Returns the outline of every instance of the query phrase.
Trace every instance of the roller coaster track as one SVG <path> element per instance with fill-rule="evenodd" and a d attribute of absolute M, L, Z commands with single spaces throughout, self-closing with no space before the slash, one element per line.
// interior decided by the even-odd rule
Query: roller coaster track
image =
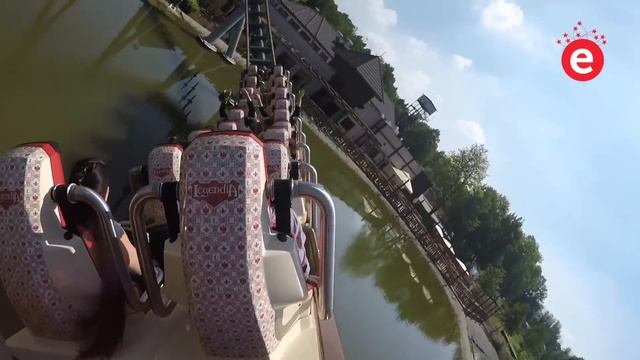
<path fill-rule="evenodd" d="M 246 0 L 245 9 L 245 15 L 247 22 L 245 27 L 247 47 L 247 65 L 257 65 L 260 67 L 266 67 L 270 68 L 275 66 L 275 55 L 271 30 L 271 24 L 269 12 L 269 0 Z"/>

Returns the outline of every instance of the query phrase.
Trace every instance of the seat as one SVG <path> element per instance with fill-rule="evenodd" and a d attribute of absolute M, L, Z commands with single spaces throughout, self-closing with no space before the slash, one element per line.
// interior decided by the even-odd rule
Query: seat
<path fill-rule="evenodd" d="M 153 148 L 149 154 L 147 162 L 148 176 L 148 180 L 149 184 L 157 184 L 165 182 L 179 181 L 181 159 L 183 151 L 182 145 L 176 144 L 162 144 Z M 160 201 L 152 201 L 145 210 L 145 218 L 149 225 L 166 224 L 164 208 Z"/>
<path fill-rule="evenodd" d="M 225 119 L 221 119 L 221 120 L 218 126 L 218 130 L 228 131 L 237 130 L 240 126 L 244 126 L 244 118 L 245 114 L 243 110 L 239 109 L 232 109 L 227 112 L 229 116 Z"/>
<path fill-rule="evenodd" d="M 258 67 L 255 65 L 249 65 L 247 69 L 247 74 L 251 76 L 257 76 L 258 74 Z"/>
<path fill-rule="evenodd" d="M 263 264 L 264 248 L 263 236 L 268 227 L 262 212 L 264 185 L 266 181 L 264 153 L 262 143 L 250 133 L 214 133 L 203 135 L 195 139 L 185 152 L 183 171 L 180 183 L 180 198 L 184 199 L 182 223 L 184 230 L 181 236 L 183 264 L 188 294 L 191 321 L 200 336 L 200 341 L 207 355 L 225 357 L 244 357 L 257 358 L 266 357 L 278 344 L 275 326 L 275 313 L 268 296 Z"/>
<path fill-rule="evenodd" d="M 280 142 L 288 146 L 290 142 L 291 138 L 291 132 L 287 131 L 287 129 L 283 128 L 272 127 L 268 129 L 262 134 L 262 138 L 265 142 L 270 141 L 275 141 Z"/>
<path fill-rule="evenodd" d="M 274 123 L 273 128 L 280 128 L 284 129 L 290 133 L 291 133 L 292 129 L 292 127 L 290 121 L 290 114 L 288 110 L 284 109 L 278 109 L 280 110 L 275 110 L 274 115 Z"/>
<path fill-rule="evenodd" d="M 256 89 L 258 86 L 258 80 L 257 76 L 247 76 L 245 79 L 244 83 L 244 87 Z"/>
<path fill-rule="evenodd" d="M 267 159 L 267 172 L 269 177 L 275 179 L 287 179 L 289 176 L 288 169 L 289 171 L 289 157 L 288 147 L 283 142 L 275 140 L 266 140 L 264 143 Z"/>
<path fill-rule="evenodd" d="M 92 313 L 91 300 L 99 293 L 100 280 L 81 239 L 74 236 L 65 241 L 65 232 L 61 227 L 63 220 L 48 192 L 53 186 L 65 182 L 60 154 L 53 145 L 46 143 L 34 143 L 20 146 L 0 157 L 0 279 L 13 307 L 33 336 L 50 340 L 77 342 L 85 337 L 79 322 Z M 9 338 L 8 346 L 14 345 Z"/>
<path fill-rule="evenodd" d="M 281 323 L 283 308 L 303 301 L 307 295 L 304 277 L 293 240 L 282 242 L 270 230 L 267 200 L 264 195 L 264 186 L 267 179 L 263 143 L 250 133 L 218 133 L 202 134 L 194 140 L 184 153 L 179 196 L 183 200 L 182 209 L 181 256 L 191 323 L 199 335 L 200 342 L 207 356 L 246 358 L 266 358 L 277 346 L 287 327 Z"/>

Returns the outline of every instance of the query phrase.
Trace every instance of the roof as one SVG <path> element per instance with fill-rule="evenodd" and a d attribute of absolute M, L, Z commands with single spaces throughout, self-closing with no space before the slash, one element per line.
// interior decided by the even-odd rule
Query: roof
<path fill-rule="evenodd" d="M 381 58 L 367 53 L 348 49 L 339 46 L 335 48 L 336 55 L 338 54 L 352 66 L 354 67 L 375 93 L 378 99 L 383 100 L 384 98 L 384 89 Z"/>
<path fill-rule="evenodd" d="M 397 125 L 395 117 L 395 105 L 388 95 L 385 93 L 382 101 L 376 98 L 371 100 L 374 105 L 385 117 L 386 121 L 392 129 L 396 130 Z"/>
<path fill-rule="evenodd" d="M 285 9 L 286 9 L 303 25 L 332 56 L 335 54 L 333 50 L 335 41 L 340 35 L 340 33 L 332 27 L 328 21 L 319 12 L 314 9 L 290 0 L 280 0 Z"/>

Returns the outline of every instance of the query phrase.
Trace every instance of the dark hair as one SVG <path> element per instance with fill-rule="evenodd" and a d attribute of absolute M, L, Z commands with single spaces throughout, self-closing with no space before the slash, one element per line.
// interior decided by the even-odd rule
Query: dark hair
<path fill-rule="evenodd" d="M 106 357 L 111 357 L 117 349 L 123 337 L 126 316 L 125 309 L 125 295 L 116 272 L 112 267 L 113 263 L 108 242 L 114 239 L 106 239 L 100 230 L 95 212 L 86 204 L 77 203 L 69 209 L 71 214 L 67 214 L 70 230 L 80 236 L 79 226 L 88 230 L 93 234 L 95 250 L 93 260 L 102 281 L 101 295 L 97 309 L 93 316 L 84 320 L 87 332 L 92 336 L 80 353 L 79 358 Z M 109 184 L 106 169 L 106 164 L 100 160 L 88 158 L 79 161 L 73 166 L 68 182 L 87 187 L 105 197 Z"/>

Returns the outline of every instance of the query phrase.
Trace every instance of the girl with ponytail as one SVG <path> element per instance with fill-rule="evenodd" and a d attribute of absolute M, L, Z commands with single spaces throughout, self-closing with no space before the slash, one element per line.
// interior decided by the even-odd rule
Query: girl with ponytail
<path fill-rule="evenodd" d="M 99 358 L 110 357 L 114 354 L 122 339 L 125 325 L 125 295 L 116 272 L 112 267 L 111 254 L 107 243 L 112 239 L 103 239 L 102 233 L 99 229 L 96 215 L 87 204 L 77 203 L 72 205 L 67 216 L 69 230 L 82 238 L 85 243 L 102 281 L 102 287 L 99 302 L 93 315 L 84 321 L 89 340 L 80 353 L 80 358 Z M 82 159 L 73 166 L 68 182 L 84 186 L 93 190 L 102 196 L 106 201 L 109 194 L 109 183 L 104 162 L 96 159 Z M 120 224 L 114 223 L 125 262 L 133 275 L 141 275 L 140 266 L 135 249 Z"/>

